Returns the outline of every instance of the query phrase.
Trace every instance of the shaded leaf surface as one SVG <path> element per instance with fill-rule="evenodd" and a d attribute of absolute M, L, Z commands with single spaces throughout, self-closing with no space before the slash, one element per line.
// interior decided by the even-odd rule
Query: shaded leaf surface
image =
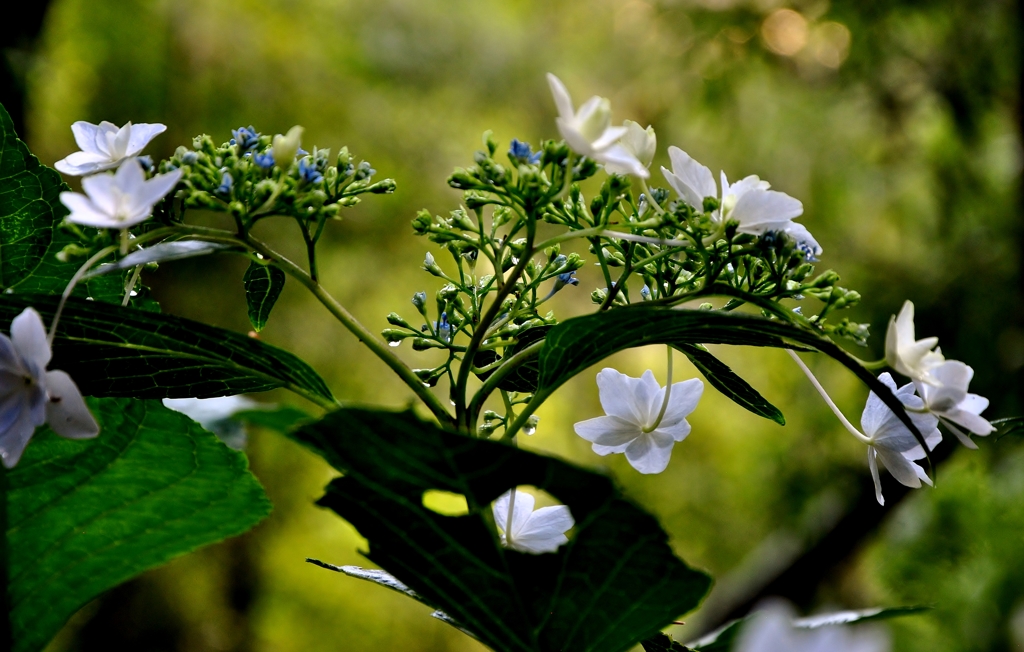
<path fill-rule="evenodd" d="M 272 265 L 264 265 L 252 261 L 246 271 L 243 279 L 248 309 L 248 317 L 255 331 L 259 332 L 265 327 L 271 311 L 283 289 L 286 277 L 282 270 Z"/>
<path fill-rule="evenodd" d="M 369 558 L 434 607 L 496 651 L 615 651 L 627 649 L 699 604 L 711 581 L 673 556 L 664 532 L 653 518 L 622 497 L 608 478 L 562 462 L 502 444 L 460 436 L 419 420 L 414 414 L 341 409 L 291 435 L 315 450 L 346 475 L 333 481 L 319 502 L 352 523 L 369 542 Z M 569 507 L 576 522 L 570 541 L 553 554 L 531 555 L 501 548 L 490 514 L 490 503 L 512 486 L 531 485 L 550 493 Z M 467 516 L 443 516 L 422 506 L 422 496 L 428 489 L 464 494 L 471 511 Z"/>
<path fill-rule="evenodd" d="M 510 373 L 499 383 L 498 388 L 511 392 L 533 393 L 538 387 L 539 367 L 536 358 L 526 361 Z M 518 335 L 517 342 L 505 353 L 505 358 L 510 358 L 529 346 L 544 339 L 551 326 L 535 326 L 524 331 Z M 474 364 L 478 367 L 493 363 L 500 358 L 497 354 L 490 350 L 477 353 L 474 359 Z M 491 370 L 477 375 L 481 380 L 485 380 L 495 371 Z"/>
<path fill-rule="evenodd" d="M 65 305 L 53 346 L 54 358 L 50 367 L 67 371 L 75 380 L 83 394 L 95 396 L 128 396 L 140 398 L 205 398 L 268 390 L 284 386 L 310 397 L 334 400 L 325 383 L 308 365 L 292 354 L 237 333 L 173 316 L 73 299 Z M 11 321 L 27 306 L 35 307 L 49 324 L 57 302 L 55 297 L 10 295 L 0 298 L 0 330 L 8 331 Z"/>
<path fill-rule="evenodd" d="M 188 418 L 155 402 L 124 399 L 89 399 L 89 405 L 101 426 L 100 436 L 90 440 L 66 440 L 43 428 L 34 437 L 18 466 L 9 472 L 9 540 L 12 616 L 17 652 L 41 650 L 71 615 L 92 598 L 139 573 L 196 548 L 248 530 L 270 512 L 270 504 L 242 454 L 228 448 Z"/>
<path fill-rule="evenodd" d="M 686 355 L 713 387 L 742 407 L 757 415 L 785 426 L 785 418 L 779 409 L 770 403 L 756 390 L 724 363 L 705 349 L 696 344 L 683 344 L 675 347 Z"/>

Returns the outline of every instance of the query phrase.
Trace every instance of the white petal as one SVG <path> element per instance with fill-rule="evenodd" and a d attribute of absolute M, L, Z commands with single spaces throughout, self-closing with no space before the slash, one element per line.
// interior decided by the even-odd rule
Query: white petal
<path fill-rule="evenodd" d="M 83 121 L 76 121 L 71 127 L 76 143 L 82 151 L 95 154 L 102 154 L 97 147 L 97 136 L 103 130 L 97 125 Z"/>
<path fill-rule="evenodd" d="M 615 144 L 609 147 L 596 151 L 593 157 L 596 161 L 605 165 L 606 171 L 613 174 L 630 175 L 645 179 L 650 176 L 649 170 L 631 153 L 623 145 Z"/>
<path fill-rule="evenodd" d="M 60 192 L 60 202 L 69 209 L 70 213 L 67 218 L 70 222 L 92 226 L 98 223 L 113 223 L 114 221 L 111 217 L 98 209 L 95 205 L 87 196 L 77 193 L 69 191 Z"/>
<path fill-rule="evenodd" d="M 172 191 L 184 173 L 179 169 L 166 174 L 158 175 L 151 179 L 142 183 L 138 191 L 132 195 L 132 203 L 139 208 L 144 208 L 143 212 L 148 216 L 154 205 Z"/>
<path fill-rule="evenodd" d="M 58 434 L 66 438 L 79 439 L 95 437 L 99 432 L 99 426 L 88 409 L 76 385 L 67 373 L 57 370 L 46 372 L 46 385 L 49 398 L 46 407 L 46 422 Z"/>
<path fill-rule="evenodd" d="M 37 367 L 29 370 L 39 379 L 51 358 L 52 354 L 45 327 L 38 312 L 31 308 L 25 308 L 11 323 L 11 341 L 23 360 Z"/>
<path fill-rule="evenodd" d="M 112 158 L 121 159 L 127 156 L 128 144 L 130 140 L 132 128 L 130 121 L 118 130 L 111 142 L 111 152 Z"/>
<path fill-rule="evenodd" d="M 874 436 L 881 426 L 889 417 L 893 413 L 889 409 L 874 392 L 870 392 L 867 399 L 861 418 L 861 426 L 865 434 L 870 437 Z M 889 372 L 886 372 L 878 376 L 879 381 L 888 387 L 894 392 L 898 389 Z"/>
<path fill-rule="evenodd" d="M 620 417 L 625 420 L 634 422 L 639 426 L 643 425 L 642 419 L 646 416 L 646 407 L 641 408 L 637 401 L 634 390 L 634 384 L 639 380 L 633 379 L 611 368 L 603 368 L 597 375 L 597 382 L 601 405 L 607 415 Z"/>
<path fill-rule="evenodd" d="M 625 451 L 633 440 L 617 446 L 604 446 L 597 444 L 592 444 L 592 450 L 596 455 L 605 456 L 609 454 L 615 454 L 624 453 Z"/>
<path fill-rule="evenodd" d="M 533 496 L 525 492 L 516 490 L 511 527 L 513 541 L 516 534 L 525 524 L 533 511 L 535 500 Z M 508 514 L 508 507 L 510 500 L 511 490 L 498 497 L 493 506 L 493 514 L 498 527 L 504 531 L 507 524 Z"/>
<path fill-rule="evenodd" d="M 574 521 L 568 507 L 564 505 L 558 505 L 539 509 L 533 512 L 521 530 L 514 535 L 513 548 L 535 553 L 554 552 L 560 546 L 569 540 L 564 533 L 574 526 Z"/>
<path fill-rule="evenodd" d="M 765 230 L 767 224 L 782 221 L 790 220 L 802 214 L 803 208 L 800 201 L 781 192 L 756 189 L 745 193 L 738 199 L 730 217 L 740 223 L 741 230 L 760 227 Z"/>
<path fill-rule="evenodd" d="M 636 160 L 637 164 L 640 164 L 634 155 L 623 147 L 616 148 L 615 154 L 610 154 L 611 150 L 617 145 L 619 140 L 626 135 L 628 130 L 624 127 L 616 127 L 608 126 L 602 130 L 591 142 L 593 148 L 600 154 L 607 156 L 609 160 L 616 160 L 620 162 L 631 161 Z M 646 167 L 641 164 L 639 165 L 646 170 Z"/>
<path fill-rule="evenodd" d="M 705 197 L 716 197 L 718 192 L 710 169 L 694 160 L 689 154 L 674 146 L 668 150 L 672 166 L 671 173 L 663 167 L 662 171 L 668 183 L 686 203 L 698 210 L 703 210 L 703 201 Z"/>
<path fill-rule="evenodd" d="M 19 375 L 24 371 L 22 363 L 13 344 L 8 336 L 0 333 L 0 372 L 12 372 Z M 5 395 L 8 391 L 0 381 L 0 396 Z"/>
<path fill-rule="evenodd" d="M 126 195 L 134 195 L 142 189 L 145 181 L 145 174 L 141 164 L 136 158 L 130 158 L 125 160 L 118 168 L 114 176 L 116 186 Z"/>
<path fill-rule="evenodd" d="M 625 456 L 632 467 L 642 474 L 652 474 L 659 473 L 665 470 L 670 460 L 672 449 L 675 442 L 670 435 L 654 432 L 642 435 L 629 444 L 625 451 Z"/>
<path fill-rule="evenodd" d="M 54 166 L 58 171 L 71 176 L 81 176 L 109 169 L 115 165 L 108 157 L 101 154 L 96 154 L 88 152 L 75 152 L 66 157 L 66 158 L 56 162 Z"/>
<path fill-rule="evenodd" d="M 792 237 L 798 244 L 803 244 L 809 248 L 814 256 L 820 256 L 823 252 L 820 245 L 805 226 L 796 222 L 789 222 L 782 230 Z"/>
<path fill-rule="evenodd" d="M 664 389 L 658 383 L 651 370 L 646 370 L 639 379 L 627 378 L 627 382 L 629 386 L 641 425 L 646 428 L 654 424 L 660 411 L 664 398 Z"/>
<path fill-rule="evenodd" d="M 83 189 L 97 211 L 111 218 L 117 215 L 120 191 L 114 175 L 108 174 L 99 174 L 83 178 L 82 183 Z"/>
<path fill-rule="evenodd" d="M 968 393 L 964 400 L 959 403 L 958 407 L 960 410 L 980 415 L 989 405 L 989 400 L 986 398 L 976 394 Z"/>
<path fill-rule="evenodd" d="M 876 453 L 884 465 L 895 478 L 903 485 L 913 488 L 920 488 L 921 482 L 917 474 L 912 468 L 916 465 L 905 457 L 899 452 L 889 450 L 885 448 L 875 447 Z"/>
<path fill-rule="evenodd" d="M 792 621 L 796 615 L 787 603 L 779 599 L 775 599 L 766 606 L 760 606 L 743 628 L 733 649 L 739 652 L 807 652 L 796 642 Z M 843 652 L 838 650 L 831 652 Z"/>
<path fill-rule="evenodd" d="M 669 396 L 669 404 L 662 420 L 661 427 L 667 427 L 683 420 L 696 409 L 704 390 L 704 383 L 699 379 L 696 378 L 673 384 Z"/>
<path fill-rule="evenodd" d="M 869 446 L 868 449 L 868 463 L 875 489 L 876 499 L 879 504 L 884 506 L 884 499 L 882 493 L 878 468 L 876 458 L 876 452 L 874 448 Z"/>
<path fill-rule="evenodd" d="M 586 156 L 593 156 L 595 152 L 590 141 L 576 128 L 573 121 L 560 117 L 556 119 L 556 125 L 561 135 L 572 150 L 581 155 Z"/>
<path fill-rule="evenodd" d="M 947 422 L 946 426 L 967 449 L 978 450 L 977 444 L 966 434 L 957 427 L 952 425 Z"/>
<path fill-rule="evenodd" d="M 126 153 L 127 156 L 135 156 L 144 149 L 153 138 L 166 130 L 166 126 L 162 124 L 156 123 L 151 124 L 145 123 L 141 123 L 132 125 Z"/>
<path fill-rule="evenodd" d="M 991 434 L 996 429 L 989 421 L 980 416 L 964 410 L 957 409 L 943 413 L 943 415 L 947 420 L 957 424 L 974 434 L 984 436 Z"/>
<path fill-rule="evenodd" d="M 561 118 L 569 120 L 574 118 L 574 111 L 571 98 L 565 86 L 558 77 L 551 73 L 547 73 L 547 80 L 557 109 Z"/>
<path fill-rule="evenodd" d="M 602 416 L 576 423 L 573 428 L 577 434 L 586 440 L 599 445 L 609 447 L 623 446 L 642 434 L 640 428 L 634 423 L 627 421 L 615 416 Z"/>

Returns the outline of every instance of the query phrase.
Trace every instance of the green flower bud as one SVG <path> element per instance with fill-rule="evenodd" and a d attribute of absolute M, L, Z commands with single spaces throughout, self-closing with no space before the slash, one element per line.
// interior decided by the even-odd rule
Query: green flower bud
<path fill-rule="evenodd" d="M 406 320 L 404 320 L 401 316 L 394 312 L 392 312 L 387 315 L 386 320 L 391 324 L 396 326 L 400 326 L 408 328 L 413 328 Z"/>
<path fill-rule="evenodd" d="M 397 185 L 393 179 L 388 178 L 372 184 L 365 189 L 365 191 L 375 194 L 391 194 L 395 192 Z"/>
<path fill-rule="evenodd" d="M 385 329 L 380 333 L 384 339 L 390 343 L 401 342 L 402 340 L 412 336 L 411 334 L 405 331 L 397 329 Z"/>
<path fill-rule="evenodd" d="M 301 144 L 301 137 L 304 130 L 301 126 L 296 125 L 289 129 L 286 135 L 275 135 L 273 139 L 273 156 L 275 163 L 279 168 L 286 169 L 290 167 L 294 161 Z"/>
<path fill-rule="evenodd" d="M 608 289 L 595 289 L 591 294 L 591 299 L 593 303 L 600 305 L 607 299 L 608 293 Z"/>

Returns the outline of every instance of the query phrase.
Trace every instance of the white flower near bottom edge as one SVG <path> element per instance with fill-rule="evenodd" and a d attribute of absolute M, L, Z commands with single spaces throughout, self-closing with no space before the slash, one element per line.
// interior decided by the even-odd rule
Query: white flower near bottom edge
<path fill-rule="evenodd" d="M 779 599 L 773 599 L 759 606 L 742 629 L 734 647 L 734 652 L 889 652 L 890 641 L 883 631 L 876 629 L 852 628 L 840 625 L 823 626 L 811 629 L 794 627 L 795 612 L 788 603 Z"/>
<path fill-rule="evenodd" d="M 53 165 L 61 173 L 73 176 L 87 175 L 117 167 L 123 161 L 139 154 L 153 138 L 166 130 L 166 126 L 158 123 L 150 124 L 144 123 L 134 124 L 130 122 L 119 128 L 106 120 L 97 125 L 83 121 L 77 121 L 71 127 L 74 137 L 81 151 L 73 153 Z"/>
<path fill-rule="evenodd" d="M 79 439 L 95 437 L 99 432 L 99 427 L 84 402 L 76 385 L 67 373 L 57 370 L 46 371 L 52 352 L 41 317 L 33 308 L 27 308 L 12 321 L 10 338 L 0 332 L 0 456 L 5 467 L 12 468 L 17 464 L 37 427 L 45 423 L 58 434 L 66 438 Z"/>
<path fill-rule="evenodd" d="M 602 456 L 614 453 L 624 453 L 631 466 L 642 474 L 660 473 L 667 468 L 674 443 L 685 440 L 692 427 L 685 419 L 696 407 L 703 392 L 703 381 L 692 379 L 672 385 L 668 403 L 661 421 L 657 423 L 665 395 L 665 388 L 659 385 L 649 369 L 640 379 L 633 378 L 610 368 L 604 368 L 597 375 L 600 401 L 607 415 L 576 423 L 574 427 L 576 433 L 591 443 L 593 451 Z"/>
<path fill-rule="evenodd" d="M 609 99 L 593 96 L 576 111 L 567 89 L 558 77 L 548 72 L 547 78 L 552 95 L 559 113 L 556 124 L 561 135 L 572 150 L 579 154 L 611 167 L 608 171 L 619 174 L 630 174 L 643 178 L 649 177 L 649 171 L 637 158 L 618 141 L 629 132 L 627 127 L 611 127 L 611 111 Z"/>
<path fill-rule="evenodd" d="M 983 436 L 991 434 L 996 428 L 979 414 L 989 406 L 988 399 L 979 395 L 970 393 L 967 390 L 974 373 L 971 367 L 960 361 L 948 360 L 928 370 L 929 382 L 916 381 L 915 385 L 929 411 L 940 419 L 949 430 L 968 448 L 976 449 L 977 445 L 971 439 L 968 433 Z"/>
<path fill-rule="evenodd" d="M 933 484 L 924 469 L 914 462 L 925 457 L 925 452 L 909 429 L 899 418 L 875 393 L 870 392 L 861 417 L 861 426 L 865 435 L 870 439 L 867 456 L 878 503 L 884 505 L 878 467 L 879 461 L 903 485 L 913 488 L 920 488 L 922 483 Z M 930 452 L 941 440 L 941 434 L 938 429 L 938 417 L 928 413 L 908 411 L 908 415 L 923 436 Z M 924 408 L 924 401 L 916 395 L 913 382 L 898 388 L 889 373 L 883 373 L 878 377 L 881 382 L 891 389 L 902 404 L 913 410 Z"/>
<path fill-rule="evenodd" d="M 550 506 L 534 510 L 535 501 L 534 496 L 516 489 L 510 532 L 505 532 L 508 522 L 511 490 L 501 495 L 493 504 L 492 511 L 496 524 L 501 533 L 501 544 L 516 551 L 538 554 L 556 551 L 558 547 L 569 541 L 565 533 L 576 524 L 567 505 Z"/>
<path fill-rule="evenodd" d="M 141 165 L 137 159 L 128 159 L 112 174 L 92 175 L 81 180 L 85 194 L 68 191 L 60 193 L 60 200 L 71 212 L 67 218 L 70 222 L 96 228 L 127 229 L 151 217 L 155 204 L 172 191 L 182 176 L 181 169 L 155 176 L 147 181 Z"/>
<path fill-rule="evenodd" d="M 721 195 L 709 168 L 696 161 L 682 149 L 672 146 L 668 150 L 672 166 L 672 171 L 662 167 L 662 172 L 668 183 L 685 202 L 698 211 L 703 211 L 704 199 L 708 197 L 720 199 L 720 207 L 711 215 L 714 221 L 732 220 L 738 223 L 737 232 L 760 236 L 769 231 L 785 232 L 814 257 L 822 254 L 822 248 L 806 228 L 793 220 L 804 212 L 800 201 L 784 193 L 770 190 L 770 183 L 752 175 L 730 184 L 724 172 L 721 173 Z"/>

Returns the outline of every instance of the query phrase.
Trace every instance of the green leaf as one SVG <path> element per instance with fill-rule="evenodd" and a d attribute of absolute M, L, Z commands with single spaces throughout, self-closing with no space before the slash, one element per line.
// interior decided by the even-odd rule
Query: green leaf
<path fill-rule="evenodd" d="M 230 419 L 242 421 L 248 424 L 264 428 L 281 434 L 285 434 L 306 423 L 314 420 L 312 416 L 302 410 L 289 406 L 279 406 L 271 409 L 257 409 L 243 410 L 233 414 Z"/>
<path fill-rule="evenodd" d="M 660 633 L 654 637 L 640 642 L 645 652 L 692 652 L 691 648 L 689 648 L 675 641 L 670 637 L 664 633 Z"/>
<path fill-rule="evenodd" d="M 725 364 L 704 348 L 695 344 L 682 344 L 675 347 L 686 355 L 693 364 L 705 377 L 711 385 L 742 407 L 757 415 L 771 420 L 781 425 L 785 425 L 785 419 L 780 410 L 765 399 L 752 387 Z"/>
<path fill-rule="evenodd" d="M 68 441 L 42 428 L 30 443 L 19 465 L 8 473 L 11 620 L 17 652 L 35 652 L 42 649 L 72 614 L 94 597 L 141 572 L 197 548 L 246 531 L 269 514 L 270 504 L 256 478 L 247 470 L 246 456 L 230 449 L 185 416 L 162 406 L 159 402 L 124 399 L 89 399 L 90 408 L 102 428 L 97 439 Z"/>
<path fill-rule="evenodd" d="M 54 225 L 59 223 L 67 212 L 59 201 L 59 192 L 67 189 L 57 172 L 40 164 L 38 160 L 18 138 L 8 113 L 0 106 L 0 204 L 0 289 L 16 288 L 34 274 L 57 252 L 50 248 L 55 235 Z"/>
<path fill-rule="evenodd" d="M 285 387 L 321 403 L 333 403 L 334 399 L 323 380 L 305 363 L 290 353 L 237 333 L 173 316 L 73 299 L 68 301 L 62 314 L 54 342 L 52 367 L 69 373 L 86 396 L 129 396 L 139 398 L 204 398 L 253 392 Z M 26 307 L 34 307 L 48 324 L 58 301 L 56 297 L 10 295 L 0 298 L 0 330 L 9 330 L 10 322 Z"/>
<path fill-rule="evenodd" d="M 1018 416 L 991 420 L 992 425 L 996 427 L 996 435 L 995 439 L 1000 439 L 1005 436 L 1013 434 L 1021 435 L 1024 434 L 1024 417 Z"/>
<path fill-rule="evenodd" d="M 526 361 L 509 374 L 498 383 L 498 388 L 512 392 L 533 393 L 537 388 L 539 370 L 536 358 Z M 529 346 L 544 339 L 551 326 L 542 325 L 530 328 L 518 334 L 516 343 L 504 354 L 506 359 L 510 358 Z M 474 365 L 478 367 L 493 363 L 499 359 L 497 354 L 490 350 L 477 353 L 474 359 Z M 481 380 L 486 380 L 495 370 L 491 370 L 477 375 Z"/>
<path fill-rule="evenodd" d="M 283 289 L 286 277 L 284 272 L 276 266 L 262 264 L 252 261 L 244 274 L 244 284 L 248 309 L 248 317 L 255 331 L 259 332 L 265 327 L 271 311 Z"/>
<path fill-rule="evenodd" d="M 314 449 L 345 476 L 334 480 L 318 503 L 333 510 L 355 526 L 369 542 L 368 558 L 485 644 L 499 651 L 621 651 L 652 635 L 679 615 L 695 608 L 710 586 L 710 578 L 674 557 L 665 535 L 655 519 L 624 498 L 607 477 L 546 457 L 499 443 L 465 437 L 421 421 L 413 414 L 341 409 L 293 433 L 292 437 Z M 569 506 L 576 524 L 569 542 L 554 553 L 534 555 L 504 549 L 499 543 L 489 504 L 512 486 L 533 485 Z M 431 489 L 464 495 L 470 510 L 466 516 L 444 516 L 422 506 L 423 494 Z"/>
<path fill-rule="evenodd" d="M 853 372 L 892 410 L 927 451 L 923 436 L 892 391 L 880 381 L 856 359 L 830 340 L 817 333 L 780 320 L 722 311 L 689 310 L 637 305 L 570 319 L 552 328 L 538 357 L 540 369 L 538 393 L 549 394 L 571 377 L 608 356 L 624 349 L 653 344 L 677 346 L 689 344 L 724 344 L 784 348 L 804 350 L 808 347 L 834 358 Z"/>

